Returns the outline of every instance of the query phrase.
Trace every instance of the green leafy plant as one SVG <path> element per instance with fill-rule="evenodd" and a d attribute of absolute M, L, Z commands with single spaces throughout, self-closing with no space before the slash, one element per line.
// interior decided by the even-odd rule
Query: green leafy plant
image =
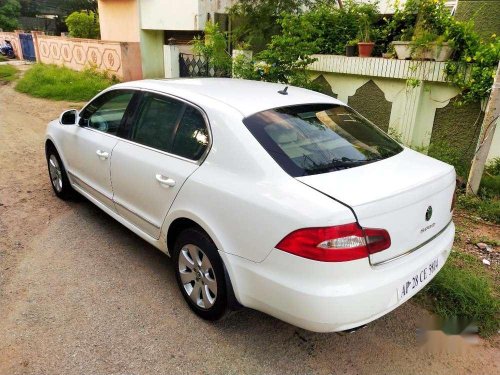
<path fill-rule="evenodd" d="M 357 46 L 359 42 L 359 40 L 357 39 L 351 39 L 353 40 L 349 40 L 346 44 L 346 46 Z"/>
<path fill-rule="evenodd" d="M 193 49 L 195 53 L 204 57 L 208 62 L 210 66 L 214 68 L 216 76 L 225 76 L 231 71 L 231 58 L 227 51 L 227 43 L 228 45 L 226 34 L 222 31 L 217 23 L 206 22 L 204 37 L 195 37 L 193 41 Z"/>
<path fill-rule="evenodd" d="M 72 12 L 65 20 L 67 26 L 71 37 L 80 38 L 96 39 L 100 37 L 99 21 L 97 14 L 91 11 Z"/>
<path fill-rule="evenodd" d="M 489 94 L 498 62 L 500 58 L 500 40 L 496 35 L 492 35 L 490 40 L 482 41 L 479 35 L 474 31 L 472 22 L 461 22 L 455 19 L 446 8 L 443 0 L 408 0 L 402 7 L 397 5 L 394 16 L 389 20 L 385 18 L 385 26 L 381 31 L 381 42 L 387 49 L 393 40 L 412 41 L 412 57 L 417 58 L 436 45 L 439 49 L 446 43 L 454 49 L 452 59 L 446 63 L 445 71 L 447 80 L 457 86 L 461 90 L 460 99 L 454 103 L 460 105 L 485 99 Z M 418 86 L 421 81 L 417 78 L 411 78 L 407 83 L 411 86 Z"/>
<path fill-rule="evenodd" d="M 317 42 L 308 40 L 307 35 L 313 32 L 313 26 L 302 17 L 297 15 L 287 14 L 283 14 L 279 21 L 282 31 L 279 35 L 274 35 L 271 40 L 266 49 L 257 54 L 254 60 L 249 61 L 243 58 L 236 59 L 233 69 L 235 75 L 243 78 L 250 79 L 274 82 L 288 83 L 293 85 L 311 88 L 314 86 L 310 81 L 306 68 L 310 64 L 316 60 L 310 56 L 319 50 Z"/>
<path fill-rule="evenodd" d="M 254 60 L 250 61 L 238 57 L 234 62 L 233 69 L 234 74 L 243 78 L 286 83 L 314 89 L 319 89 L 309 78 L 306 67 L 316 60 L 311 55 L 317 53 L 344 54 L 346 45 L 356 45 L 360 22 L 364 21 L 371 27 L 378 14 L 376 4 L 361 4 L 351 1 L 345 2 L 342 8 L 333 7 L 330 2 L 320 1 L 313 4 L 309 10 L 304 12 L 282 13 L 277 21 L 281 31 L 272 37 L 266 48 L 255 56 Z"/>
<path fill-rule="evenodd" d="M 472 23 L 463 24 L 459 23 L 450 28 L 449 32 L 453 37 L 457 46 L 454 58 L 455 61 L 448 62 L 445 69 L 448 81 L 456 85 L 461 91 L 460 100 L 456 103 L 462 104 L 479 101 L 488 97 L 493 83 L 500 56 L 500 39 L 496 35 L 492 35 L 489 41 L 481 42 L 480 38 L 472 29 Z"/>
<path fill-rule="evenodd" d="M 446 318 L 463 317 L 477 323 L 480 335 L 487 337 L 496 333 L 500 326 L 499 314 L 500 302 L 495 293 L 492 278 L 481 269 L 479 261 L 471 255 L 453 250 L 446 264 L 431 282 L 423 291 L 432 301 L 432 309 L 439 315 Z"/>
<path fill-rule="evenodd" d="M 364 12 L 360 14 L 358 21 L 359 25 L 358 37 L 361 42 L 372 42 L 372 40 L 376 38 L 377 33 L 375 28 L 373 26 L 375 19 L 375 12 Z"/>

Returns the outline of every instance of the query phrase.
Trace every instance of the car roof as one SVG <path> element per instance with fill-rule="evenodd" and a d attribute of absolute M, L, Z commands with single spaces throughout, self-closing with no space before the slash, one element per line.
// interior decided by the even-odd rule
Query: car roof
<path fill-rule="evenodd" d="M 153 79 L 128 82 L 117 85 L 114 87 L 130 87 L 140 89 L 148 89 L 181 97 L 203 107 L 204 102 L 207 98 L 221 102 L 236 109 L 245 117 L 264 110 L 274 108 L 300 104 L 315 103 L 322 103 L 343 104 L 335 98 L 320 93 L 292 86 L 288 87 L 286 96 L 277 92 L 284 89 L 287 85 L 283 84 L 227 78 L 182 78 L 180 79 Z"/>

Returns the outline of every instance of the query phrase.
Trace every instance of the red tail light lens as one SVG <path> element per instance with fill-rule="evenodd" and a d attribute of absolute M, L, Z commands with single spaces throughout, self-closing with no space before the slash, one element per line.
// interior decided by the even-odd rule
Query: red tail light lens
<path fill-rule="evenodd" d="M 289 253 L 302 257 L 314 260 L 328 262 L 341 262 L 354 260 L 364 258 L 371 254 L 384 250 L 390 247 L 391 242 L 390 237 L 387 231 L 383 229 L 363 228 L 356 223 L 330 227 L 300 229 L 291 233 L 278 243 L 276 248 Z"/>

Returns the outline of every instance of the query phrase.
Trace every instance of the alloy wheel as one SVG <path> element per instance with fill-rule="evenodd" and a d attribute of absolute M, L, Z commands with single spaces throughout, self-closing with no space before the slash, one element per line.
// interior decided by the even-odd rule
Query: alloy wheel
<path fill-rule="evenodd" d="M 179 254 L 178 263 L 178 268 L 181 280 L 184 290 L 191 300 L 201 309 L 210 309 L 215 303 L 217 296 L 217 282 L 214 270 L 210 261 L 206 254 L 197 246 L 192 244 L 185 244 L 182 248 Z"/>
<path fill-rule="evenodd" d="M 61 192 L 63 187 L 63 185 L 62 172 L 58 161 L 56 156 L 52 154 L 49 158 L 49 172 L 52 184 L 57 192 Z"/>

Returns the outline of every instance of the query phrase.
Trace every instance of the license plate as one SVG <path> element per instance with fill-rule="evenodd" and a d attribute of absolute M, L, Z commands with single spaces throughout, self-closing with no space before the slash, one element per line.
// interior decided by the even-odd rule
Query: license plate
<path fill-rule="evenodd" d="M 442 261 L 438 258 L 436 258 L 427 265 L 418 271 L 408 277 L 408 279 L 404 281 L 398 289 L 398 300 L 401 301 L 411 298 L 414 295 L 426 285 L 430 280 L 439 270 L 441 266 Z"/>

